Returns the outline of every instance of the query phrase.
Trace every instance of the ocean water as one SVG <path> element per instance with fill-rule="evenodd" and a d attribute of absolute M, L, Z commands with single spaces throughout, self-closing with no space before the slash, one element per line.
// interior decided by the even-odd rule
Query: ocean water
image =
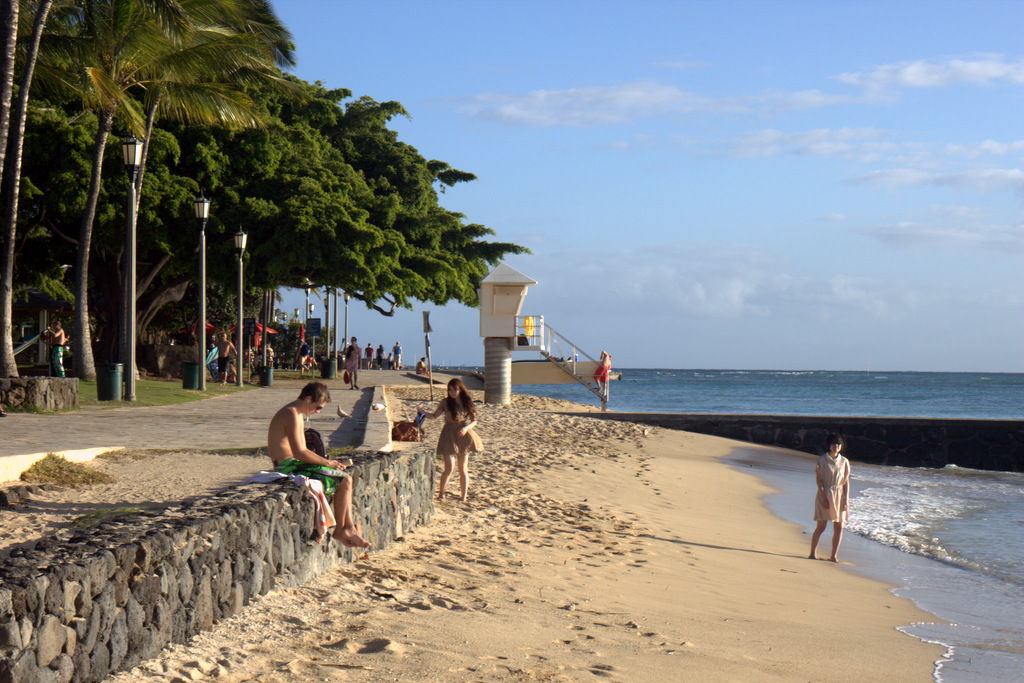
<path fill-rule="evenodd" d="M 609 410 L 647 412 L 732 414 L 821 415 L 995 419 L 1024 419 L 1024 373 L 964 373 L 694 370 L 668 369 L 612 369 L 623 374 L 621 380 L 610 382 Z M 517 393 L 554 397 L 599 406 L 601 401 L 578 384 L 514 386 Z"/>
<path fill-rule="evenodd" d="M 856 462 L 856 452 L 845 453 L 852 460 L 851 513 L 840 554 L 856 571 L 897 586 L 893 591 L 936 617 L 935 621 L 909 624 L 900 630 L 920 639 L 945 645 L 947 655 L 935 664 L 934 680 L 948 683 L 1024 680 L 1024 474 L 973 470 L 953 466 L 939 469 L 874 466 Z M 615 411 L 997 419 L 1024 420 L 1024 374 L 978 373 L 707 371 L 703 370 L 623 370 L 622 380 L 611 384 L 609 408 Z M 730 461 L 771 482 L 781 493 L 768 496 L 767 503 L 775 514 L 803 526 L 809 537 L 814 489 L 813 456 L 738 446 Z M 516 392 L 600 405 L 595 397 L 578 385 L 514 386 Z M 831 527 L 821 539 L 824 549 L 831 543 Z"/>

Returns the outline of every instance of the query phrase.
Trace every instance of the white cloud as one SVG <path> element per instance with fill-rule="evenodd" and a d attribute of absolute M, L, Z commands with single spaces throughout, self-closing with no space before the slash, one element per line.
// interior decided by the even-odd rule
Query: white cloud
<path fill-rule="evenodd" d="M 736 154 L 743 157 L 774 157 L 782 154 L 811 155 L 876 160 L 881 152 L 893 149 L 895 146 L 890 143 L 879 141 L 890 134 L 886 131 L 873 128 L 845 128 L 837 130 L 823 129 L 793 133 L 786 133 L 771 129 L 741 135 L 734 145 Z"/>
<path fill-rule="evenodd" d="M 987 55 L 971 59 L 954 58 L 936 62 L 929 62 L 922 60 L 879 66 L 870 71 L 842 74 L 837 78 L 841 81 L 873 92 L 893 88 L 935 88 L 961 84 L 985 85 L 997 82 L 1005 82 L 1013 84 L 1024 84 L 1024 60 L 1008 62 L 998 55 Z"/>
<path fill-rule="evenodd" d="M 806 109 L 851 102 L 854 98 L 811 90 L 790 93 L 770 92 L 759 95 L 714 98 L 686 91 L 674 86 L 651 81 L 639 81 L 620 85 L 554 90 L 536 90 L 520 95 L 489 93 L 462 100 L 457 104 L 461 110 L 471 116 L 503 124 L 544 128 L 549 127 L 581 127 L 623 124 L 643 118 L 658 116 L 679 116 L 697 113 L 730 114 L 756 113 L 760 111 Z"/>
<path fill-rule="evenodd" d="M 1007 143 L 1003 143 L 991 140 L 986 140 L 980 143 L 964 145 L 955 145 L 951 144 L 946 146 L 947 153 L 958 156 L 962 156 L 970 158 L 975 158 L 988 155 L 999 156 L 1010 154 L 1024 153 L 1024 140 L 1015 141 Z"/>
<path fill-rule="evenodd" d="M 895 292 L 890 295 L 883 284 L 868 279 L 837 276 L 791 276 L 785 270 L 793 265 L 779 253 L 736 245 L 714 244 L 665 244 L 614 252 L 574 251 L 571 255 L 552 253 L 533 261 L 531 276 L 544 282 L 546 292 L 556 292 L 559 301 L 572 300 L 577 314 L 601 316 L 613 313 L 624 318 L 662 316 L 710 320 L 805 317 L 810 308 L 819 320 L 844 315 L 886 317 L 898 302 Z M 616 262 L 615 271 L 586 264 Z M 533 307 L 555 306 L 554 302 L 534 301 Z"/>
<path fill-rule="evenodd" d="M 521 95 L 483 94 L 466 101 L 462 108 L 471 115 L 500 123 L 538 127 L 554 127 L 558 126 L 577 127 L 621 124 L 640 117 L 670 113 L 688 113 L 707 106 L 708 100 L 675 87 L 647 81 L 604 87 L 577 88 L 565 90 L 537 90 Z"/>
<path fill-rule="evenodd" d="M 854 178 L 852 182 L 883 186 L 889 188 L 928 186 L 970 188 L 985 190 L 1013 189 L 1024 192 L 1024 172 L 1020 169 L 988 169 L 970 170 L 948 173 L 938 173 L 909 168 L 870 171 Z"/>
<path fill-rule="evenodd" d="M 833 212 L 823 216 L 818 219 L 824 222 L 843 222 L 849 220 L 849 216 L 845 214 L 838 212 Z"/>
<path fill-rule="evenodd" d="M 854 232 L 869 236 L 890 247 L 903 248 L 972 249 L 983 249 L 1014 255 L 1024 252 L 1024 224 L 1010 225 L 1000 225 L 993 222 L 990 211 L 983 208 L 958 205 L 935 205 L 917 215 L 911 215 L 890 224 L 872 225 L 853 228 Z"/>

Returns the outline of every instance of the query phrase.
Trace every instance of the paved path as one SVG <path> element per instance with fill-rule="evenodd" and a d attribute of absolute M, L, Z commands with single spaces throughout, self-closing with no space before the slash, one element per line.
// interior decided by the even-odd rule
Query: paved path
<path fill-rule="evenodd" d="M 167 449 L 265 448 L 269 420 L 276 410 L 296 397 L 307 380 L 275 380 L 274 385 L 187 403 L 155 407 L 88 408 L 79 411 L 53 414 L 10 413 L 0 420 L 0 467 L 4 458 L 31 454 L 117 447 Z M 426 381 L 402 372 L 372 370 L 359 372 L 361 390 L 349 390 L 339 379 L 327 381 L 333 402 L 320 414 L 311 418 L 311 425 L 321 431 L 330 446 L 357 445 L 361 443 L 376 386 L 423 385 Z M 352 417 L 340 419 L 335 410 L 339 406 Z M 435 374 L 434 382 L 447 381 L 448 377 Z"/>

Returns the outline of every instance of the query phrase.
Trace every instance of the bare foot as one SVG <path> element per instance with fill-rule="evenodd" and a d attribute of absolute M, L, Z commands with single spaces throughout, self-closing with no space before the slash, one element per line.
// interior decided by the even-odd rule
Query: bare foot
<path fill-rule="evenodd" d="M 444 492 L 441 492 L 437 495 L 436 500 L 441 501 L 443 501 L 445 496 Z"/>
<path fill-rule="evenodd" d="M 836 557 L 831 557 L 830 556 L 829 561 L 834 563 L 838 563 L 838 558 Z"/>
<path fill-rule="evenodd" d="M 808 556 L 808 559 L 817 560 L 818 558 L 815 553 L 813 553 Z"/>
<path fill-rule="evenodd" d="M 332 537 L 346 547 L 370 548 L 371 544 L 362 537 L 355 529 L 347 528 L 336 528 L 332 535 Z"/>

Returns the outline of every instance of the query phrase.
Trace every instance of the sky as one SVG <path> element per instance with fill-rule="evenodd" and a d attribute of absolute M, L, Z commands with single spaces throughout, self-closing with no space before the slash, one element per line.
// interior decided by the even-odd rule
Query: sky
<path fill-rule="evenodd" d="M 526 245 L 533 253 L 506 258 L 506 263 L 535 280 L 523 307 L 595 359 L 605 349 L 619 368 L 674 368 L 1024 372 L 1024 2 L 871 2 L 588 1 L 286 0 L 274 5 L 296 40 L 298 77 L 379 101 L 398 100 L 412 116 L 392 123 L 400 138 L 423 154 L 479 177 L 441 195 L 442 205 L 496 231 L 492 239 Z M 388 318 L 351 302 L 348 333 L 374 345 L 402 342 L 407 360 L 425 355 L 421 311 L 430 311 L 433 363 L 483 365 L 477 309 L 423 305 Z M 282 308 L 303 307 L 305 294 L 289 292 Z"/>

